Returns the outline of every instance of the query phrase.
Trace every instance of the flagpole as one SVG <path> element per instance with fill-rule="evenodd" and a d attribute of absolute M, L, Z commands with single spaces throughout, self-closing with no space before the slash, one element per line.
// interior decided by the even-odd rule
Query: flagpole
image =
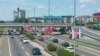
<path fill-rule="evenodd" d="M 73 31 L 75 28 L 75 22 L 76 10 L 76 0 L 74 0 L 74 24 Z M 75 37 L 76 38 L 74 34 L 74 56 L 76 56 L 76 50 L 75 43 L 76 45 L 75 41 Z"/>

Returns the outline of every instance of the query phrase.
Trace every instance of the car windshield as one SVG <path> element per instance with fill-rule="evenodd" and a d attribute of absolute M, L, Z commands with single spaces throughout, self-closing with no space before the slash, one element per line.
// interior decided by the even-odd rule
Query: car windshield
<path fill-rule="evenodd" d="M 33 50 L 37 51 L 41 51 L 40 50 L 39 48 L 33 48 Z"/>
<path fill-rule="evenodd" d="M 29 40 L 26 38 L 24 38 L 24 40 Z"/>

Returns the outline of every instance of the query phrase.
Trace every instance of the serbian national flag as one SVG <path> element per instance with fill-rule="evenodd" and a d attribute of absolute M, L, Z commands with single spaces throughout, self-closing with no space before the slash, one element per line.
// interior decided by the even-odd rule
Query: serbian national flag
<path fill-rule="evenodd" d="M 76 37 L 75 35 L 76 39 L 80 39 L 81 35 L 81 31 L 82 30 L 78 29 L 74 31 L 76 32 L 75 33 Z"/>
<path fill-rule="evenodd" d="M 68 32 L 69 39 L 72 39 L 72 33 L 70 29 Z"/>
<path fill-rule="evenodd" d="M 68 35 L 69 35 L 69 39 L 74 39 L 75 38 L 74 35 L 74 30 L 72 29 L 73 30 L 69 30 Z"/>
<path fill-rule="evenodd" d="M 50 30 L 49 30 L 51 34 L 53 31 L 53 27 L 50 27 Z"/>
<path fill-rule="evenodd" d="M 80 39 L 81 35 L 81 30 L 79 29 L 71 29 L 73 30 L 69 30 L 68 35 L 70 40 L 71 39 Z"/>

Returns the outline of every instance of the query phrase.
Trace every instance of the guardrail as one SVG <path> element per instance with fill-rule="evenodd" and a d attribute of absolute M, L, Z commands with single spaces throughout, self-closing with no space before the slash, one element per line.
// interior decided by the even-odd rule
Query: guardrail
<path fill-rule="evenodd" d="M 70 24 L 68 23 L 64 24 L 66 23 L 50 23 L 52 24 L 46 23 L 0 23 L 0 26 L 23 26 L 27 25 L 36 26 L 70 26 Z"/>

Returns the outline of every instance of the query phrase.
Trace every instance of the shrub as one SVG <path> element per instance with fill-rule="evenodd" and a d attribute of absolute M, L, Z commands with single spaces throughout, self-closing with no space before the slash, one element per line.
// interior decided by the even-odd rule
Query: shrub
<path fill-rule="evenodd" d="M 30 40 L 34 40 L 34 36 L 31 34 L 24 33 Z"/>
<path fill-rule="evenodd" d="M 74 56 L 74 53 L 72 53 L 68 51 L 63 49 L 59 49 L 57 52 L 57 55 L 60 56 Z M 77 53 L 75 56 L 79 56 Z"/>
<path fill-rule="evenodd" d="M 57 55 L 60 56 L 74 56 L 73 53 L 72 53 L 68 51 L 63 49 L 59 49 L 57 52 Z"/>
<path fill-rule="evenodd" d="M 58 50 L 57 49 L 57 47 L 56 46 L 52 44 L 48 44 L 47 47 L 47 48 L 50 52 Z"/>

